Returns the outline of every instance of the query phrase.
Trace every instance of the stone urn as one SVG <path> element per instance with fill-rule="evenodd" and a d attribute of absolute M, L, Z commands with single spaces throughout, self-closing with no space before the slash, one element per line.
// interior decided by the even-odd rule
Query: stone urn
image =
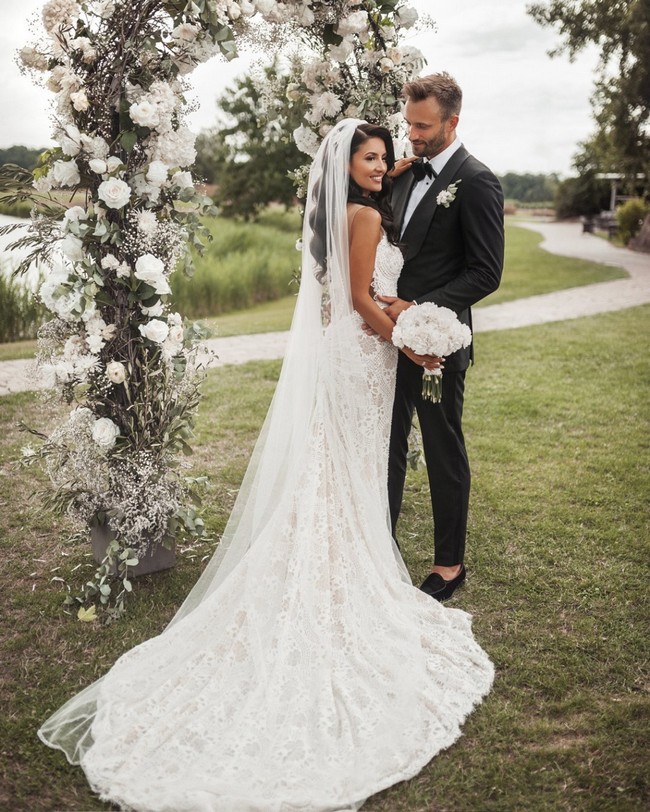
<path fill-rule="evenodd" d="M 168 548 L 159 543 L 151 547 L 144 557 L 140 559 L 138 564 L 130 569 L 130 574 L 134 576 L 144 575 L 168 569 L 174 567 L 176 563 L 176 555 L 175 546 Z M 101 564 L 105 556 L 107 547 L 113 536 L 106 525 L 91 526 L 91 542 L 93 557 L 96 563 Z M 117 567 L 115 564 L 112 569 L 114 575 L 117 571 Z"/>

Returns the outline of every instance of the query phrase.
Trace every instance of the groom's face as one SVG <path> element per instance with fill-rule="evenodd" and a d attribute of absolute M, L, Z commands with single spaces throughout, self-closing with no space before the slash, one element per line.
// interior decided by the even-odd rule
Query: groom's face
<path fill-rule="evenodd" d="M 409 131 L 408 136 L 415 156 L 429 158 L 438 154 L 453 142 L 458 121 L 458 115 L 453 115 L 446 119 L 438 101 L 433 96 L 420 101 L 407 100 L 404 109 L 404 115 Z"/>

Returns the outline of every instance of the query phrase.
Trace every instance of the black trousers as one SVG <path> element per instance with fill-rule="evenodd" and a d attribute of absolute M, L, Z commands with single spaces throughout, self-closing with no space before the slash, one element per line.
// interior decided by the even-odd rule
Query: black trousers
<path fill-rule="evenodd" d="M 434 529 L 435 564 L 449 566 L 463 562 L 465 545 L 471 476 L 461 423 L 463 407 L 465 372 L 444 371 L 442 382 L 442 401 L 436 404 L 421 399 L 422 369 L 400 352 L 397 369 L 396 391 L 393 413 L 389 457 L 388 484 L 390 513 L 394 536 L 402 503 L 407 464 L 408 438 L 414 411 L 418 414 L 431 495 Z"/>

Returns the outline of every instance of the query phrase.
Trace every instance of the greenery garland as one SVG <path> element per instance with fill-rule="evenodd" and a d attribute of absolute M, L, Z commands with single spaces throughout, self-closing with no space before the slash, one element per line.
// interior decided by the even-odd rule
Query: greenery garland
<path fill-rule="evenodd" d="M 306 122 L 294 133 L 299 147 L 312 156 L 321 137 L 341 116 L 360 116 L 397 126 L 398 87 L 424 64 L 419 51 L 398 47 L 399 31 L 414 24 L 418 14 L 399 0 L 277 2 L 273 0 L 101 0 L 48 0 L 42 11 L 45 38 L 19 52 L 25 69 L 43 78 L 55 95 L 55 137 L 58 147 L 44 152 L 34 173 L 6 166 L 0 179 L 0 201 L 30 200 L 35 204 L 29 228 L 11 247 L 27 249 L 18 272 L 35 263 L 46 276 L 38 294 L 53 317 L 40 331 L 38 365 L 49 387 L 72 407 L 67 421 L 48 436 L 35 431 L 41 442 L 24 450 L 24 462 L 42 461 L 53 484 L 48 503 L 87 526 L 105 525 L 112 537 L 105 559 L 72 604 L 97 600 L 113 618 L 123 612 L 132 569 L 156 544 L 170 545 L 181 531 L 200 536 L 204 525 L 191 506 L 198 482 L 187 477 L 179 455 L 189 452 L 203 369 L 199 352 L 200 328 L 187 324 L 171 309 L 169 277 L 179 265 L 192 274 L 190 247 L 202 248 L 201 214 L 214 213 L 210 200 L 197 193 L 189 169 L 195 161 L 194 136 L 184 124 L 184 76 L 217 53 L 229 59 L 236 55 L 235 40 L 294 36 L 318 55 L 293 59 L 295 78 L 288 90 L 292 100 L 307 105 Z M 308 165 L 296 174 L 301 187 Z M 95 615 L 81 607 L 79 618 Z"/>

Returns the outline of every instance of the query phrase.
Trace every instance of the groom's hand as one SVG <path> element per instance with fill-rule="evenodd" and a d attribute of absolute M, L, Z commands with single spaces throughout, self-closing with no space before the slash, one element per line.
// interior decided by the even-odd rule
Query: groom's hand
<path fill-rule="evenodd" d="M 378 296 L 377 299 L 385 303 L 388 303 L 388 307 L 384 308 L 384 313 L 388 315 L 395 323 L 399 315 L 414 304 L 413 302 L 406 301 L 396 297 L 382 296 Z"/>

